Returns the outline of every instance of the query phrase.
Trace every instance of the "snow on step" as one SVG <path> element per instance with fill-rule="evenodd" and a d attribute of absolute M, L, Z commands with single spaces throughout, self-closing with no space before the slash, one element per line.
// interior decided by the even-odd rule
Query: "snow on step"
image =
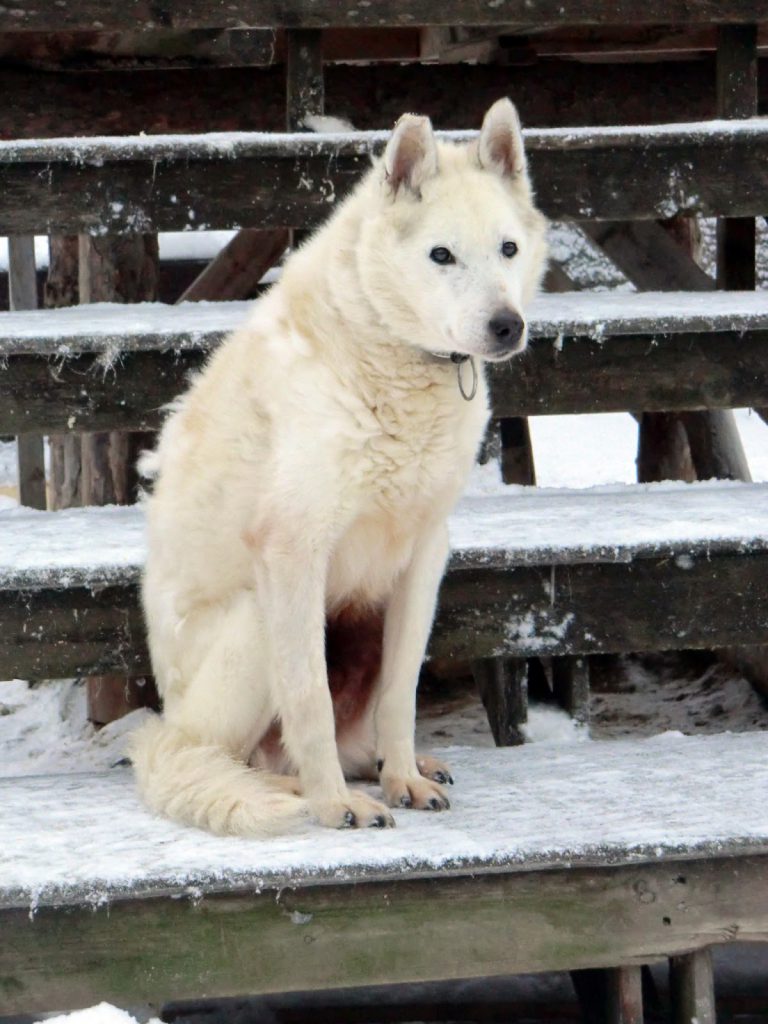
<path fill-rule="evenodd" d="M 101 902 L 128 892 L 172 891 L 199 894 L 200 889 L 248 888 L 375 876 L 392 877 L 442 871 L 464 872 L 584 863 L 613 864 L 669 857 L 693 857 L 767 848 L 768 840 L 768 733 L 745 733 L 692 738 L 669 733 L 654 739 L 483 750 L 456 747 L 440 753 L 451 762 L 457 782 L 451 793 L 452 811 L 438 815 L 396 809 L 397 829 L 332 832 L 306 821 L 292 836 L 260 841 L 212 836 L 153 817 L 140 805 L 129 770 L 117 769 L 109 773 L 1 780 L 3 842 L 0 846 L 0 906 L 33 906 L 65 902 Z"/>
<path fill-rule="evenodd" d="M 105 160 L 233 159 L 245 157 L 283 157 L 290 159 L 308 156 L 363 155 L 382 151 L 391 133 L 383 130 L 317 133 L 313 132 L 225 132 L 120 136 L 101 136 L 0 141 L 0 164 L 61 162 L 73 164 L 102 166 Z M 760 140 L 768 136 L 768 118 L 754 117 L 736 120 L 717 119 L 669 124 L 525 129 L 523 133 L 528 150 L 553 150 L 569 148 L 628 147 L 685 144 L 720 144 L 742 140 Z M 437 131 L 437 137 L 445 141 L 468 142 L 477 137 L 478 131 Z"/>
<path fill-rule="evenodd" d="M 121 304 L 98 303 L 60 309 L 0 313 L 0 356 L 28 353 L 64 357 L 80 352 L 95 352 L 111 358 L 126 350 L 209 348 L 246 321 L 251 302 L 202 302 L 167 305 L 159 303 Z M 528 314 L 531 337 L 559 339 L 568 336 L 609 337 L 636 334 L 768 330 L 768 298 L 765 292 L 647 293 L 578 292 L 541 295 Z"/>
<path fill-rule="evenodd" d="M 602 487 L 583 490 L 510 488 L 506 495 L 463 498 L 450 520 L 454 568 L 629 560 L 650 555 L 673 554 L 684 569 L 688 559 L 720 549 L 749 551 L 768 550 L 768 485 L 714 481 L 694 484 L 672 483 Z M 138 506 L 77 508 L 56 512 L 41 512 L 17 507 L 0 512 L 0 589 L 88 586 L 137 581 L 145 556 L 142 509 Z"/>

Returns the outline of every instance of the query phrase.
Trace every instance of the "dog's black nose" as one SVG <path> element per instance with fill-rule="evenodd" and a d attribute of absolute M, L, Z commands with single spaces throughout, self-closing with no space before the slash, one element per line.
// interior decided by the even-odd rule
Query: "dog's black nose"
<path fill-rule="evenodd" d="M 507 348 L 517 343 L 523 335 L 525 324 L 521 316 L 512 310 L 501 310 L 492 317 L 488 324 L 489 331 L 498 345 Z"/>

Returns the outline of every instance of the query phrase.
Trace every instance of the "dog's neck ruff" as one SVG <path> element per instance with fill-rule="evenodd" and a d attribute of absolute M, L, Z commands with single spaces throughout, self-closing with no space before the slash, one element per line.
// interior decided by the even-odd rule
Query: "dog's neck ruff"
<path fill-rule="evenodd" d="M 478 380 L 477 368 L 473 357 L 469 355 L 456 352 L 448 354 L 433 352 L 431 354 L 434 359 L 441 361 L 450 360 L 456 367 L 458 387 L 462 398 L 467 401 L 471 401 L 475 396 L 477 392 Z M 465 387 L 463 376 L 463 367 L 468 361 L 471 373 L 471 382 L 468 391 Z"/>

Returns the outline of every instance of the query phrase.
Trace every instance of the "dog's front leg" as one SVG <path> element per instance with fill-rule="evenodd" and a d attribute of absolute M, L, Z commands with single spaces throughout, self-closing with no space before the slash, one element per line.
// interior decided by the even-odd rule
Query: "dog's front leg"
<path fill-rule="evenodd" d="M 332 701 L 328 685 L 325 652 L 325 580 L 327 555 L 321 546 L 296 538 L 269 544 L 263 553 L 258 588 L 260 595 L 267 643 L 270 650 L 270 683 L 275 707 L 281 722 L 283 743 L 299 774 L 301 789 L 312 811 L 322 824 L 332 827 L 382 827 L 395 824 L 387 808 L 364 793 L 348 790 L 338 758 Z"/>
<path fill-rule="evenodd" d="M 410 563 L 397 582 L 386 612 L 382 669 L 379 698 L 375 716 L 377 752 L 381 784 L 389 806 L 409 806 L 432 810 L 445 809 L 450 805 L 441 785 L 420 775 L 414 748 L 416 689 L 435 610 L 437 595 L 448 553 L 447 525 L 442 521 L 420 538 Z"/>

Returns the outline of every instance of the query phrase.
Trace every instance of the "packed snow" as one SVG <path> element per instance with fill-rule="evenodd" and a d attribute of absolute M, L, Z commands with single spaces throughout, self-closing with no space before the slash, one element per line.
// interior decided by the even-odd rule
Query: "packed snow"
<path fill-rule="evenodd" d="M 665 734 L 654 739 L 552 746 L 545 744 L 487 750 L 453 747 L 438 753 L 450 762 L 457 784 L 451 791 L 452 811 L 440 815 L 396 810 L 397 829 L 342 832 L 321 829 L 307 820 L 294 834 L 265 841 L 212 836 L 153 817 L 140 804 L 129 770 L 0 781 L 4 842 L 0 852 L 0 904 L 32 907 L 73 900 L 99 903 L 129 890 L 194 892 L 196 886 L 259 888 L 309 882 L 318 878 L 341 880 L 371 874 L 390 877 L 441 870 L 479 871 L 506 866 L 633 862 L 674 854 L 688 856 L 768 843 L 768 733 L 698 737 Z"/>
<path fill-rule="evenodd" d="M 248 132 L 240 131 L 185 134 L 162 134 L 123 136 L 98 136 L 0 141 L 0 162 L 50 162 L 55 160 L 101 166 L 105 160 L 196 158 L 233 158 L 256 154 L 285 156 L 326 155 L 342 152 L 363 155 L 382 150 L 392 134 L 386 130 L 371 131 L 309 132 Z M 678 142 L 704 144 L 707 140 L 727 142 L 764 136 L 768 131 L 768 118 L 755 117 L 741 120 L 713 120 L 652 125 L 538 128 L 523 130 L 526 146 L 530 150 L 586 146 L 635 145 L 639 136 L 648 146 Z M 474 131 L 437 131 L 437 137 L 446 141 L 465 142 L 475 139 L 479 132 Z"/>
<path fill-rule="evenodd" d="M 666 552 L 706 557 L 716 549 L 756 550 L 768 548 L 768 484 L 744 484 L 720 480 L 693 484 L 668 483 L 569 490 L 511 487 L 502 495 L 463 498 L 449 520 L 453 567 L 458 568 L 486 565 L 559 564 L 593 561 L 625 561 Z M 51 586 L 94 586 L 138 579 L 145 556 L 142 506 L 103 506 L 44 512 L 18 507 L 0 512 L 0 588 L 11 589 Z"/>
<path fill-rule="evenodd" d="M 129 351 L 157 348 L 209 347 L 246 320 L 251 302 L 192 302 L 175 305 L 156 303 L 119 304 L 97 303 L 59 309 L 0 313 L 0 355 L 22 353 L 64 356 L 76 352 Z M 564 337 L 603 338 L 648 333 L 650 324 L 654 335 L 704 330 L 717 331 L 768 330 L 768 305 L 764 292 L 648 292 L 628 294 L 622 291 L 592 293 L 580 292 L 553 293 L 540 296 L 530 307 L 528 318 L 530 338 L 548 338 L 560 343 Z"/>

